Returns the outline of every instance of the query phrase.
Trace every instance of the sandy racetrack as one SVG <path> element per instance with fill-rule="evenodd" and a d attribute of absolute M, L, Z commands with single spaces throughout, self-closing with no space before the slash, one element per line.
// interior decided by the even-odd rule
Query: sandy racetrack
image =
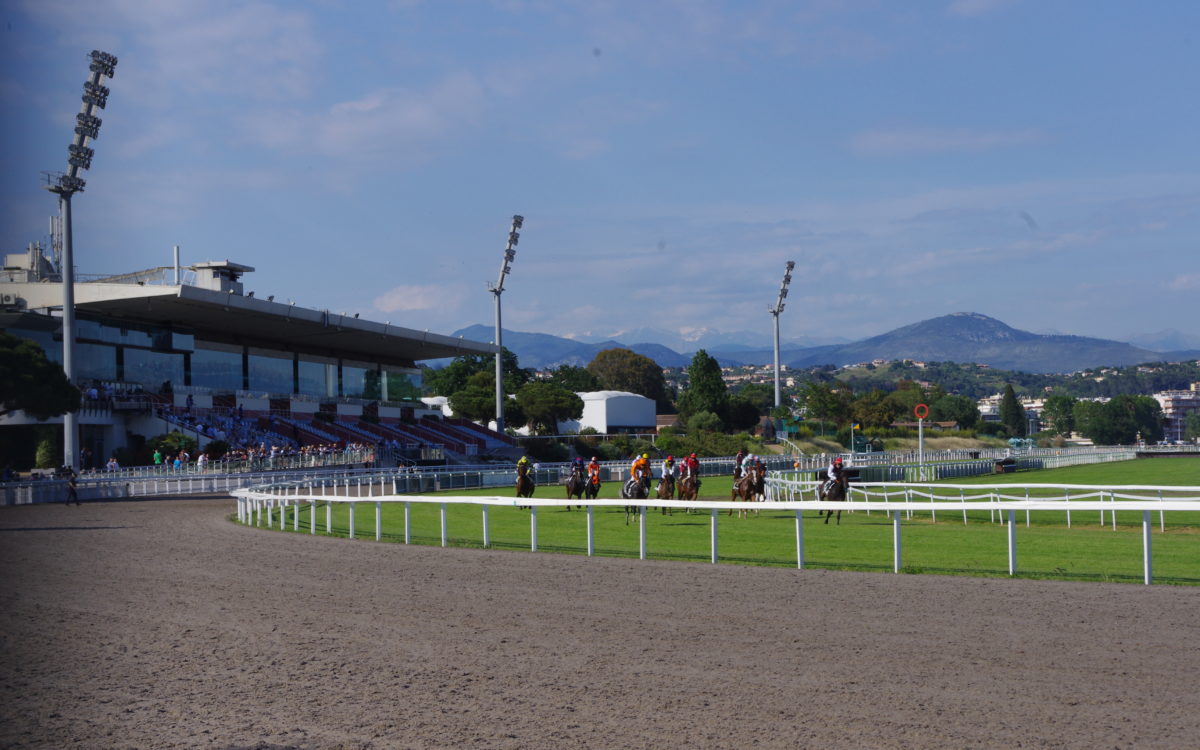
<path fill-rule="evenodd" d="M 226 499 L 0 508 L 0 621 L 2 628 L 0 747 L 417 748 L 1079 747 L 1197 747 L 1200 741 L 1200 588 L 805 571 L 418 547 L 275 533 L 241 527 L 225 520 L 235 505 Z"/>

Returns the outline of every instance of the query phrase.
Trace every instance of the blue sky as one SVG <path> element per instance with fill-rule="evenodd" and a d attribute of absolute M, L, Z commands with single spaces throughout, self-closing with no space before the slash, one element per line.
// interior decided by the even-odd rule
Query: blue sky
<path fill-rule="evenodd" d="M 785 339 L 860 338 L 954 311 L 983 312 L 1019 328 L 1121 339 L 1169 328 L 1200 337 L 1200 96 L 1200 3 L 1022 0 L 722 2 L 485 1 L 291 2 L 9 0 L 0 11 L 0 94 L 8 135 L 0 146 L 0 249 L 12 252 L 44 237 L 55 202 L 39 185 L 42 171 L 63 170 L 90 49 L 107 50 L 120 58 L 86 191 L 74 201 L 77 267 L 81 273 L 115 273 L 169 263 L 175 243 L 187 262 L 225 258 L 257 267 L 246 288 L 309 305 L 441 332 L 494 320 L 487 282 L 496 279 L 511 214 L 527 217 L 504 299 L 505 328 L 568 335 L 638 328 L 771 332 L 769 314 L 787 259 L 798 265 L 782 328 Z"/>

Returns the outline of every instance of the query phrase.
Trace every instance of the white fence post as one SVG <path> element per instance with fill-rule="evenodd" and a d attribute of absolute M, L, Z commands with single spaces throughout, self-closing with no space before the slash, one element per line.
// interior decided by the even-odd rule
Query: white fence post
<path fill-rule="evenodd" d="M 354 539 L 355 537 L 355 516 L 356 504 L 353 502 L 349 502 L 349 538 Z"/>
<path fill-rule="evenodd" d="M 404 544 L 411 544 L 411 503 L 405 501 L 404 508 Z"/>
<path fill-rule="evenodd" d="M 447 516 L 447 509 L 445 503 L 440 503 L 440 521 L 441 547 L 448 547 Z"/>
<path fill-rule="evenodd" d="M 901 527 L 901 519 L 902 513 L 899 509 L 893 512 L 893 535 L 894 557 L 894 573 L 900 573 L 902 566 Z"/>
<path fill-rule="evenodd" d="M 798 569 L 804 569 L 804 547 L 802 510 L 795 510 L 795 531 L 796 543 L 797 565 Z"/>
<path fill-rule="evenodd" d="M 531 551 L 536 552 L 538 548 L 537 544 L 538 538 L 537 513 L 538 509 L 537 506 L 531 506 L 531 513 L 530 522 L 531 526 L 530 530 L 531 538 Z"/>
<path fill-rule="evenodd" d="M 1010 509 L 1008 512 L 1008 527 L 1007 531 L 1008 543 L 1008 571 L 1010 576 L 1016 575 L 1016 543 L 1015 520 L 1015 510 Z"/>
<path fill-rule="evenodd" d="M 711 511 L 710 549 L 711 553 L 711 563 L 716 564 L 718 560 L 718 513 L 714 507 Z"/>
<path fill-rule="evenodd" d="M 1149 586 L 1152 582 L 1152 556 L 1151 551 L 1152 527 L 1150 510 L 1143 510 L 1143 553 L 1144 583 Z"/>
<path fill-rule="evenodd" d="M 594 538 L 594 506 L 589 505 L 587 508 L 587 556 L 594 556 L 595 551 Z"/>
<path fill-rule="evenodd" d="M 645 560 L 647 556 L 646 549 L 646 533 L 647 511 L 647 507 L 643 504 L 639 510 L 640 514 L 639 531 L 639 559 Z"/>
<path fill-rule="evenodd" d="M 376 500 L 375 507 L 375 529 L 376 533 L 375 535 L 376 541 L 380 541 L 382 534 L 382 502 Z"/>
<path fill-rule="evenodd" d="M 484 548 L 490 548 L 490 533 L 489 514 L 490 506 L 485 503 L 482 507 L 482 516 L 483 544 Z"/>

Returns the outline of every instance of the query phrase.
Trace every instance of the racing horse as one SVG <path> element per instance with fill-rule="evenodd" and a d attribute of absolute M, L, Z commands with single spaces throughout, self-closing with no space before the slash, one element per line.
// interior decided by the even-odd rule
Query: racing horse
<path fill-rule="evenodd" d="M 586 499 L 595 499 L 599 493 L 601 485 L 598 473 L 594 478 L 590 477 L 587 479 L 584 489 L 584 495 Z"/>
<path fill-rule="evenodd" d="M 689 475 L 680 479 L 678 483 L 678 498 L 681 500 L 696 500 L 698 495 L 698 490 L 696 477 Z"/>
<path fill-rule="evenodd" d="M 640 479 L 630 478 L 621 489 L 620 495 L 622 499 L 635 499 L 640 500 L 649 498 L 649 476 Z M 638 506 L 630 505 L 625 506 L 626 522 L 628 526 L 631 517 L 636 518 Z"/>
<path fill-rule="evenodd" d="M 668 475 L 661 478 L 656 490 L 656 498 L 661 500 L 665 499 L 667 500 L 674 499 L 676 484 L 673 476 Z M 661 512 L 665 515 L 672 515 L 672 510 L 668 507 L 662 507 Z"/>
<path fill-rule="evenodd" d="M 755 502 L 759 499 L 762 485 L 762 473 L 757 466 L 753 466 L 740 478 L 736 481 L 731 491 L 731 501 Z M 747 517 L 748 511 L 744 509 L 738 509 L 739 518 Z M 733 508 L 729 509 L 729 516 L 733 515 Z"/>
<path fill-rule="evenodd" d="M 585 492 L 585 480 L 580 470 L 576 468 L 572 468 L 571 473 L 566 482 L 566 499 L 570 500 L 573 498 L 582 499 Z M 569 502 L 566 507 L 569 512 L 571 509 Z"/>
<path fill-rule="evenodd" d="M 517 466 L 517 478 L 515 484 L 516 496 L 519 498 L 531 498 L 534 493 L 535 485 L 533 480 L 529 475 L 529 470 L 528 466 L 523 464 Z"/>
<path fill-rule="evenodd" d="M 848 479 L 844 473 L 837 481 L 832 483 L 825 481 L 817 486 L 818 500 L 841 502 L 846 501 L 848 494 Z M 835 512 L 831 509 L 826 511 L 819 511 L 818 518 L 823 513 L 825 517 L 824 523 L 827 524 Z M 837 525 L 840 525 L 841 509 L 837 509 Z"/>

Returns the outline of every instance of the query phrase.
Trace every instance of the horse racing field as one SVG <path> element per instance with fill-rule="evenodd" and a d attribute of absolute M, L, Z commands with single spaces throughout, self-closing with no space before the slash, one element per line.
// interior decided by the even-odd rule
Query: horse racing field
<path fill-rule="evenodd" d="M 826 564 L 869 571 L 795 570 L 765 533 L 785 524 L 769 515 L 722 521 L 723 548 L 741 560 L 775 562 L 769 567 L 377 543 L 261 529 L 229 522 L 231 497 L 0 507 L 0 748 L 182 748 L 237 749 L 544 748 L 1195 748 L 1200 728 L 1200 587 L 978 577 L 995 565 L 966 576 L 876 573 L 876 514 L 844 516 L 841 528 L 806 522 L 806 533 Z M 656 557 L 677 532 L 678 557 L 689 561 L 693 516 L 652 517 L 649 540 Z M 627 555 L 634 532 L 619 513 L 605 513 L 597 538 L 613 555 Z M 578 551 L 579 511 L 540 512 L 544 536 L 562 518 L 561 548 Z M 980 548 L 1003 542 L 1003 532 L 982 517 L 967 524 Z M 909 536 L 963 525 L 940 519 L 905 523 Z M 514 510 L 509 544 L 521 547 L 529 518 Z M 1069 533 L 1122 539 L 1127 532 L 1089 528 L 1081 519 Z M 463 544 L 472 544 L 469 512 L 450 526 Z M 1155 540 L 1177 537 L 1195 538 L 1172 526 Z M 437 533 L 425 518 L 425 542 Z"/>
<path fill-rule="evenodd" d="M 1109 512 L 1101 526 L 1099 512 L 1073 511 L 1069 524 L 1065 512 L 1039 511 L 1018 518 L 1019 577 L 1071 580 L 1142 582 L 1141 511 L 1117 512 L 1115 530 Z M 903 522 L 904 572 L 980 576 L 1008 576 L 1005 530 L 999 514 L 970 510 L 964 525 L 962 512 L 915 513 Z M 840 525 L 823 524 L 815 511 L 805 513 L 805 568 L 890 572 L 892 568 L 892 523 L 884 512 L 842 512 Z M 953 480 L 941 484 L 1069 484 L 1110 486 L 1125 485 L 1200 485 L 1200 458 L 1150 459 Z M 719 561 L 726 563 L 795 567 L 794 511 L 770 511 L 770 504 L 755 504 L 759 514 L 744 518 L 719 516 Z M 1200 513 L 1167 512 L 1161 529 L 1155 512 L 1153 543 L 1154 582 L 1200 585 Z M 710 560 L 710 514 L 676 511 L 667 516 L 653 509 L 647 515 L 647 548 L 650 559 L 704 561 Z M 538 515 L 538 551 L 586 555 L 586 513 L 576 509 L 540 508 Z M 595 509 L 595 555 L 611 557 L 638 557 L 640 530 L 619 507 Z M 514 508 L 493 507 L 488 513 L 492 548 L 529 551 L 530 547 L 530 512 Z M 478 505 L 446 505 L 448 546 L 482 547 L 484 522 Z M 441 545 L 440 505 L 412 502 L 410 509 L 410 543 Z M 382 540 L 404 541 L 404 506 L 385 502 L 382 513 Z M 359 536 L 374 536 L 374 502 L 357 503 L 355 521 Z M 730 478 L 705 478 L 700 499 L 729 499 Z M 344 505 L 333 506 L 332 535 L 348 535 L 350 508 Z M 566 498 L 562 486 L 539 486 L 535 498 Z M 496 496 L 503 491 L 494 488 L 446 492 L 455 496 Z M 310 532 L 308 506 L 301 506 L 298 532 Z M 617 498 L 618 484 L 612 481 L 604 486 L 600 498 Z M 325 534 L 325 510 L 317 507 L 317 533 Z M 1032 489 L 1028 495 L 1035 499 L 1052 491 Z M 958 498 L 960 489 L 946 490 L 943 495 Z"/>

